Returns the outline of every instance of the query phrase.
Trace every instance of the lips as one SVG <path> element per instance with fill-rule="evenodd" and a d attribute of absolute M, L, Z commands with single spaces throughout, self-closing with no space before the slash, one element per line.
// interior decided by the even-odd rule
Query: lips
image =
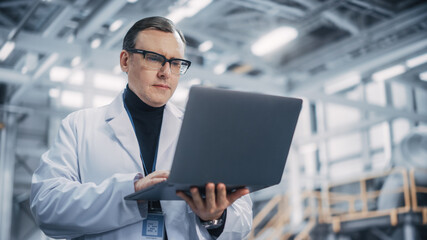
<path fill-rule="evenodd" d="M 163 84 L 155 84 L 152 86 L 165 89 L 169 89 L 171 88 L 167 85 Z"/>

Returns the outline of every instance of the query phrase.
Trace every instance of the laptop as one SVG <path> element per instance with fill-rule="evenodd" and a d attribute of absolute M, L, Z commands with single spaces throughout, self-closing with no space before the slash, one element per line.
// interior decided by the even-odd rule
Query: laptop
<path fill-rule="evenodd" d="M 169 177 L 166 181 L 126 196 L 125 200 L 183 200 L 175 194 L 179 190 L 189 194 L 190 187 L 198 187 L 202 193 L 207 182 L 224 183 L 227 187 L 227 191 L 232 192 L 240 188 L 246 187 L 252 192 L 280 183 L 302 104 L 301 99 L 211 88 L 197 86 L 190 89 L 188 100 Z"/>

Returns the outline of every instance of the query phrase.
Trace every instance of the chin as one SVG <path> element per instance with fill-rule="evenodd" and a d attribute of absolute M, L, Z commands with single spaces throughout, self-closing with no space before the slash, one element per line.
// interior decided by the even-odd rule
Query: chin
<path fill-rule="evenodd" d="M 151 103 L 154 105 L 152 106 L 156 107 L 160 107 L 166 104 L 168 102 L 166 101 L 156 101 Z"/>

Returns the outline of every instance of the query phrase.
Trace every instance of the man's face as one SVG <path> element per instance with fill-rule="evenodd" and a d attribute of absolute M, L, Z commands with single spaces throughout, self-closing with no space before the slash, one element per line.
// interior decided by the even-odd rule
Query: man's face
<path fill-rule="evenodd" d="M 135 53 L 130 53 L 123 50 L 120 56 L 120 62 L 122 70 L 128 74 L 128 80 L 129 88 L 143 101 L 147 104 L 154 107 L 159 107 L 165 105 L 172 96 L 177 86 L 180 75 L 171 73 L 170 64 L 166 63 L 161 69 L 157 70 L 149 69 L 143 65 L 143 55 Z M 177 33 L 170 33 L 149 29 L 139 32 L 136 41 L 135 48 L 158 53 L 169 59 L 172 58 L 184 58 L 184 45 Z"/>

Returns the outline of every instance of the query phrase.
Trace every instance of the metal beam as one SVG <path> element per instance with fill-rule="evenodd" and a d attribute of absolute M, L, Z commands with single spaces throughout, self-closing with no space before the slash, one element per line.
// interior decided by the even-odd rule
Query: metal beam
<path fill-rule="evenodd" d="M 10 104 L 17 104 L 20 100 L 26 93 L 29 90 L 41 79 L 40 77 L 54 64 L 55 64 L 58 59 L 58 54 L 51 54 L 41 65 L 34 74 L 31 78 L 31 81 L 26 82 L 26 83 L 19 87 L 19 89 L 15 91 L 10 100 Z"/>
<path fill-rule="evenodd" d="M 424 32 L 403 41 L 395 45 L 365 55 L 347 64 L 347 65 L 338 67 L 311 77 L 307 81 L 294 83 L 290 90 L 293 93 L 298 94 L 302 94 L 315 91 L 322 87 L 325 82 L 352 71 L 362 72 L 363 73 L 382 66 L 389 62 L 404 58 L 406 56 L 427 48 L 427 32 Z"/>
<path fill-rule="evenodd" d="M 308 54 L 295 59 L 283 66 L 280 66 L 283 72 L 291 72 L 296 70 L 303 71 L 307 71 L 307 69 L 311 69 L 317 65 L 324 62 L 339 61 L 343 62 L 348 55 L 350 53 L 366 45 L 366 46 L 375 42 L 375 40 L 386 38 L 399 30 L 406 29 L 417 23 L 421 23 L 427 16 L 427 3 L 418 7 L 403 13 L 390 20 L 381 23 L 369 29 L 354 37 L 348 38 L 334 44 L 331 44 Z"/>
<path fill-rule="evenodd" d="M 212 70 L 199 67 L 191 67 L 191 68 L 180 82 L 185 82 L 194 78 L 198 78 L 202 80 L 206 81 L 218 86 L 228 87 L 229 88 L 239 90 L 257 92 L 275 95 L 285 95 L 285 85 L 282 83 L 276 83 L 268 79 L 256 78 L 252 78 L 242 75 L 230 73 L 226 73 L 219 75 L 212 72 Z"/>
<path fill-rule="evenodd" d="M 17 25 L 16 27 L 11 30 L 9 34 L 7 39 L 9 40 L 13 40 L 19 32 L 24 25 L 34 12 L 37 8 L 41 1 L 42 0 L 35 0 L 32 5 L 28 11 L 25 15 Z"/>
<path fill-rule="evenodd" d="M 393 16 L 393 12 L 389 10 L 383 8 L 379 6 L 374 5 L 372 2 L 363 1 L 359 0 L 347 0 L 350 2 L 361 7 L 366 8 L 364 9 L 375 11 L 383 15 L 384 16 L 389 17 Z"/>
<path fill-rule="evenodd" d="M 29 82 L 31 78 L 27 75 L 24 75 L 13 70 L 2 68 L 0 68 L 0 82 L 2 82 L 10 84 L 23 84 Z"/>
<path fill-rule="evenodd" d="M 295 139 L 293 143 L 296 146 L 300 146 L 312 143 L 320 143 L 324 142 L 333 137 L 339 136 L 347 134 L 365 130 L 374 125 L 393 119 L 393 117 L 387 116 L 382 116 L 367 120 L 363 120 L 356 123 L 345 126 L 332 129 L 329 129 L 325 132 L 320 133 L 308 136 L 302 136 Z"/>
<path fill-rule="evenodd" d="M 7 1 L 0 3 L 0 8 L 5 8 L 16 7 L 22 5 L 27 5 L 32 1 L 30 0 L 9 0 L 11 1 Z"/>
<path fill-rule="evenodd" d="M 102 25 L 106 23 L 106 21 L 111 19 L 115 14 L 121 10 L 123 6 L 127 4 L 127 0 L 111 0 L 102 4 L 100 8 L 95 11 L 91 16 L 84 21 L 82 25 L 78 30 L 77 34 L 77 38 L 82 40 L 86 40 L 102 27 Z"/>
<path fill-rule="evenodd" d="M 358 35 L 360 32 L 360 30 L 352 20 L 349 16 L 346 16 L 342 14 L 335 10 L 332 10 L 328 11 L 324 11 L 323 16 L 334 24 L 338 27 L 349 32 L 352 35 Z"/>
<path fill-rule="evenodd" d="M 54 38 L 50 37 L 43 37 L 39 35 L 26 32 L 21 32 L 16 38 L 16 48 L 22 49 L 35 52 L 46 54 L 58 53 L 61 57 L 65 59 L 80 56 L 83 58 L 92 58 L 96 64 L 101 65 L 105 65 L 106 67 L 113 66 L 117 63 L 117 59 L 119 58 L 120 50 L 112 50 L 101 48 L 96 49 L 92 49 L 87 43 L 79 41 L 75 41 L 74 43 L 69 43 L 61 39 Z M 0 28 L 0 32 L 2 33 L 6 30 Z"/>
<path fill-rule="evenodd" d="M 2 23 L 3 24 L 7 26 L 8 27 L 13 27 L 15 24 L 15 22 L 14 22 L 7 17 L 0 13 L 0 20 Z"/>
<path fill-rule="evenodd" d="M 44 37 L 37 34 L 26 32 L 21 32 L 16 38 L 16 48 L 24 49 L 28 51 L 33 51 L 45 54 L 51 54 L 55 52 L 65 57 L 72 57 L 82 55 L 84 48 L 84 43 L 68 43 L 64 40 L 50 37 Z"/>
<path fill-rule="evenodd" d="M 0 186 L 1 190 L 0 199 L 0 239 L 5 240 L 10 239 L 11 235 L 11 224 L 13 204 L 13 192 L 14 174 L 15 156 L 14 151 L 16 143 L 16 138 L 17 128 L 16 117 L 17 117 L 15 113 L 0 111 L 0 120 L 4 121 L 6 127 L 0 130 Z"/>
<path fill-rule="evenodd" d="M 263 60 L 255 56 L 251 53 L 250 46 L 243 46 L 239 48 L 230 44 L 217 36 L 213 35 L 211 31 L 207 31 L 207 29 L 195 29 L 194 26 L 187 26 L 187 25 L 182 28 L 182 31 L 191 36 L 197 39 L 201 42 L 208 40 L 210 40 L 217 46 L 223 50 L 224 54 L 221 58 L 221 62 L 227 62 L 227 58 L 230 59 L 230 58 L 237 61 L 241 61 L 250 64 L 255 67 L 261 69 L 268 75 L 272 76 L 278 71 L 270 64 L 268 64 Z"/>
<path fill-rule="evenodd" d="M 306 13 L 298 8 L 292 7 L 285 5 L 279 4 L 275 2 L 266 0 L 266 1 L 244 0 L 238 0 L 240 1 L 235 1 L 232 3 L 239 5 L 249 8 L 251 8 L 260 11 L 260 12 L 269 14 L 273 16 L 278 15 L 295 20 L 295 19 L 303 17 Z"/>
<path fill-rule="evenodd" d="M 386 81 L 391 82 L 389 81 L 398 82 L 406 86 L 410 86 L 416 88 L 422 88 L 427 89 L 427 82 L 419 80 L 418 74 L 422 72 L 427 71 L 427 63 L 425 63 L 408 70 L 404 74 L 396 76 L 386 80 Z"/>
<path fill-rule="evenodd" d="M 362 110 L 369 111 L 382 115 L 388 116 L 392 118 L 397 118 L 402 117 L 414 121 L 418 121 L 427 122 L 427 114 L 422 114 L 401 110 L 396 109 L 392 107 L 386 106 L 381 106 L 363 102 L 348 99 L 343 97 L 331 95 L 327 95 L 319 92 L 312 92 L 307 95 L 302 95 L 305 97 L 313 101 L 321 101 L 351 107 Z"/>
<path fill-rule="evenodd" d="M 78 13 L 77 9 L 74 6 L 70 5 L 66 5 L 59 15 L 58 15 L 42 34 L 43 37 L 55 37 L 58 33 L 58 32 L 64 28 L 64 23 L 65 23 L 71 19 L 72 17 Z"/>
<path fill-rule="evenodd" d="M 340 28 L 345 30 L 349 32 L 353 35 L 357 35 L 359 32 L 359 30 L 355 23 L 354 23 L 350 17 L 344 16 L 340 13 L 337 11 L 333 9 L 327 9 L 329 10 L 324 10 L 320 13 L 323 17 L 327 19 Z M 311 10 L 311 11 L 324 7 L 323 4 L 320 3 L 316 1 L 310 0 L 305 0 L 303 1 L 299 0 L 296 2 L 298 2 Z M 332 5 L 335 7 L 338 5 Z M 339 1 L 335 1 L 338 2 L 339 5 Z M 340 1 L 343 2 L 345 1 Z"/>

